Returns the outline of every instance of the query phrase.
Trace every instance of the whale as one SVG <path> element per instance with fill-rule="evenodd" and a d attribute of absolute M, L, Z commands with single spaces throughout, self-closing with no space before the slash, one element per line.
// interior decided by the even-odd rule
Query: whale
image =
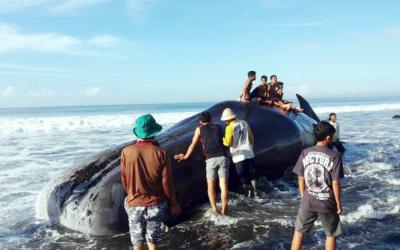
<path fill-rule="evenodd" d="M 393 119 L 397 119 L 395 120 L 400 119 L 400 115 L 395 115 L 391 118 Z"/>
<path fill-rule="evenodd" d="M 123 148 L 136 142 L 133 140 L 92 155 L 73 166 L 48 182 L 40 192 L 36 201 L 36 214 L 38 219 L 49 220 L 69 229 L 87 234 L 98 235 L 114 235 L 129 231 L 127 217 L 124 207 L 125 192 L 121 184 L 120 161 L 120 155 Z M 273 107 L 234 101 L 226 101 L 218 103 L 206 110 L 211 114 L 213 122 L 225 126 L 220 119 L 223 110 L 229 107 L 234 111 L 239 119 L 246 120 L 253 131 L 255 144 L 254 149 L 258 176 L 273 178 L 281 176 L 293 167 L 303 149 L 316 143 L 313 132 L 314 124 L 320 120 L 308 102 L 302 96 L 296 95 L 303 112 L 285 112 Z M 190 158 L 186 161 L 179 162 L 172 159 L 175 154 L 185 152 L 199 123 L 198 115 L 194 115 L 179 122 L 159 134 L 156 138 L 160 145 L 167 151 L 171 164 L 176 197 L 183 211 L 187 211 L 191 208 L 207 201 L 205 166 L 205 157 L 200 145 L 197 145 Z M 238 190 L 238 180 L 231 162 L 229 182 L 229 189 L 234 192 Z M 184 213 L 180 218 L 172 218 L 166 222 L 173 225 L 186 218 Z"/>

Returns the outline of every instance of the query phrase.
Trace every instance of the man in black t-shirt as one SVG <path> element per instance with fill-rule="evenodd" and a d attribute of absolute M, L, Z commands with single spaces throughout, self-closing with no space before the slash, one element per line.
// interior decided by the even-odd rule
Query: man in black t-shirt
<path fill-rule="evenodd" d="M 211 116 L 209 112 L 202 112 L 200 115 L 200 124 L 196 129 L 191 143 L 186 153 L 187 154 L 181 154 L 175 155 L 175 159 L 180 161 L 188 159 L 198 142 L 200 141 L 206 158 L 206 173 L 208 189 L 208 195 L 213 213 L 218 214 L 225 215 L 227 211 L 228 201 L 228 182 L 230 161 L 227 155 L 227 149 L 223 144 L 223 134 L 221 126 L 218 125 L 211 122 Z M 215 186 L 218 177 L 221 191 L 221 198 L 222 208 L 220 212 L 216 206 L 216 199 Z"/>
<path fill-rule="evenodd" d="M 299 190 L 301 197 L 301 201 L 295 225 L 295 231 L 292 243 L 292 250 L 301 249 L 303 234 L 309 231 L 318 217 L 325 231 L 326 237 L 325 249 L 335 249 L 336 243 L 336 237 L 342 233 L 339 215 L 342 213 L 340 179 L 344 177 L 341 155 L 328 147 L 335 132 L 334 127 L 327 122 L 324 121 L 317 124 L 314 130 L 317 142 L 316 145 L 306 149 L 302 152 L 293 170 L 298 177 Z"/>

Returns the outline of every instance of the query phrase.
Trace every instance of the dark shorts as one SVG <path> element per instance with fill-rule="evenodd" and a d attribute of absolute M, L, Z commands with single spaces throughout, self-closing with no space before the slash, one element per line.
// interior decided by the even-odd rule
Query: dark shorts
<path fill-rule="evenodd" d="M 246 159 L 242 161 L 235 163 L 236 170 L 239 178 L 243 185 L 244 184 L 249 184 L 251 180 L 256 180 L 256 165 L 254 157 L 249 159 Z"/>
<path fill-rule="evenodd" d="M 155 244 L 159 244 L 161 241 L 161 227 L 167 211 L 168 206 L 166 202 L 161 203 L 157 205 L 144 207 L 134 207 L 128 206 L 125 201 L 125 209 L 128 216 L 129 224 L 129 228 L 131 241 L 134 246 L 143 245 L 146 241 Z"/>
<path fill-rule="evenodd" d="M 310 231 L 313 226 L 315 221 L 319 219 L 325 231 L 326 237 L 336 237 L 342 233 L 342 230 L 339 216 L 336 212 L 328 213 L 324 213 L 314 212 L 306 210 L 299 208 L 297 218 L 295 224 L 295 231 L 302 233 L 306 233 Z"/>

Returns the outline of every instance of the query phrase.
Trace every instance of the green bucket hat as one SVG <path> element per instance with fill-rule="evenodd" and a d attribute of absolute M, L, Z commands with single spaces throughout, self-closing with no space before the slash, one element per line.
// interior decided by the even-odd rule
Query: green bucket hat
<path fill-rule="evenodd" d="M 158 134 L 159 134 L 162 129 L 162 126 L 156 122 L 153 116 L 149 114 L 145 114 L 137 118 L 135 122 L 135 127 L 133 130 L 133 134 L 134 132 L 135 136 L 141 139 L 146 139 L 154 137 Z"/>

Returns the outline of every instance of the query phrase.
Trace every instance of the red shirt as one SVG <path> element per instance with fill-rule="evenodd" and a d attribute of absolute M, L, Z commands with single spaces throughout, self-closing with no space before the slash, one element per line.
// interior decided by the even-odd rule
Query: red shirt
<path fill-rule="evenodd" d="M 121 178 L 122 184 L 126 192 L 127 192 L 126 201 L 129 206 L 149 206 L 158 204 L 164 201 L 171 202 L 175 202 L 175 196 L 170 165 L 167 159 L 166 151 L 161 148 L 156 142 L 143 140 L 145 141 L 138 141 L 136 144 L 125 147 L 122 151 L 121 156 Z"/>

